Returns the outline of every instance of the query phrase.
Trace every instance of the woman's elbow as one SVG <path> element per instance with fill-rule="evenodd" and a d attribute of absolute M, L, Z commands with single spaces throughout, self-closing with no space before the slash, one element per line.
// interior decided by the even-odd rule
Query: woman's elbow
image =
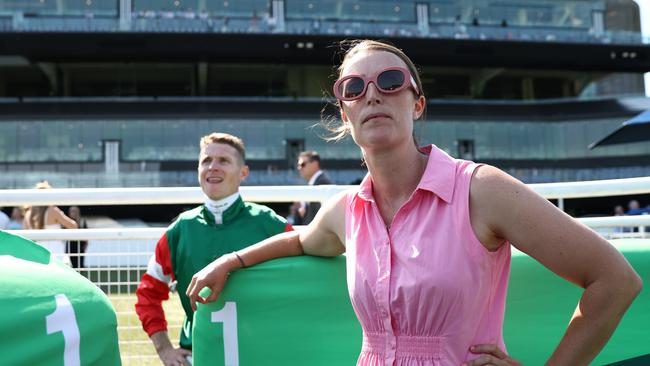
<path fill-rule="evenodd" d="M 621 293 L 618 295 L 625 299 L 630 303 L 636 298 L 641 291 L 643 287 L 643 281 L 636 271 L 632 267 L 628 265 L 622 275 L 617 277 L 615 285 Z"/>
<path fill-rule="evenodd" d="M 633 273 L 633 291 L 634 295 L 632 296 L 636 297 L 641 291 L 643 287 L 643 281 L 641 277 L 634 271 L 632 271 Z"/>

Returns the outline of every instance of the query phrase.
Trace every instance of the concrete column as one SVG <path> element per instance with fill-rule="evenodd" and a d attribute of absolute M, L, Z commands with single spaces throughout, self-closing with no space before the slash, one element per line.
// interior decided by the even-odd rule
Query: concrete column
<path fill-rule="evenodd" d="M 128 31 L 131 29 L 132 19 L 132 0 L 120 0 L 119 5 L 119 27 L 120 31 Z"/>
<path fill-rule="evenodd" d="M 429 13 L 428 15 L 429 8 L 429 3 L 416 3 L 418 29 L 421 35 L 429 35 Z"/>
<path fill-rule="evenodd" d="M 643 39 L 643 43 L 646 44 L 650 43 L 650 2 L 646 0 L 634 0 L 637 5 L 639 9 L 640 16 L 641 34 Z M 650 73 L 644 74 L 645 93 L 647 97 L 650 97 Z"/>

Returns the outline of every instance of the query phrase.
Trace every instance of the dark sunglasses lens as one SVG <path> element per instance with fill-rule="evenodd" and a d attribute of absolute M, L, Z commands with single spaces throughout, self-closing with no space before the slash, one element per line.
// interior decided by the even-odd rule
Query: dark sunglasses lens
<path fill-rule="evenodd" d="M 397 89 L 403 85 L 405 81 L 405 76 L 402 71 L 396 70 L 389 70 L 383 72 L 379 74 L 377 79 L 378 85 L 382 90 L 391 91 Z"/>
<path fill-rule="evenodd" d="M 354 98 L 360 96 L 363 91 L 364 87 L 364 81 L 360 78 L 354 77 L 349 79 L 348 79 L 341 83 L 340 88 L 342 89 L 340 94 L 345 98 Z"/>

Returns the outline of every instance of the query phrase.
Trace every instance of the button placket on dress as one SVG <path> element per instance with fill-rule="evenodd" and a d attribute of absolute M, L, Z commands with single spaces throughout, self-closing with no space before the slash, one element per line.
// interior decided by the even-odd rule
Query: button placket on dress
<path fill-rule="evenodd" d="M 386 227 L 386 238 L 384 247 L 386 251 L 380 258 L 385 261 L 386 274 L 385 279 L 385 303 L 381 303 L 385 308 L 386 315 L 384 319 L 384 327 L 386 330 L 386 356 L 385 365 L 390 366 L 394 365 L 397 355 L 397 336 L 393 328 L 390 303 L 392 271 L 392 247 L 395 244 L 390 234 L 397 232 L 400 224 L 400 219 L 405 213 L 403 212 L 410 204 L 418 190 L 417 188 L 396 212 L 390 225 Z"/>
<path fill-rule="evenodd" d="M 377 303 L 380 308 L 380 313 L 385 334 L 384 360 L 384 364 L 388 366 L 392 366 L 396 359 L 397 340 L 393 330 L 391 313 L 390 308 L 390 295 L 391 269 L 391 243 L 390 230 L 387 226 L 383 238 L 377 249 L 379 260 L 379 273 L 377 287 L 377 295 L 378 299 Z M 383 223 L 378 207 L 375 202 L 374 207 L 374 212 L 378 220 Z"/>

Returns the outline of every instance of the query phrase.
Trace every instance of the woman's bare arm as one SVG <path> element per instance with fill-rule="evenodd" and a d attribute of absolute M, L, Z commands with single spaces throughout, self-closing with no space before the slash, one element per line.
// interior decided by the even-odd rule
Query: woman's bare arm
<path fill-rule="evenodd" d="M 32 211 L 29 209 L 27 209 L 23 218 L 23 229 L 28 230 L 32 229 L 31 221 Z"/>
<path fill-rule="evenodd" d="M 621 318 L 642 287 L 642 281 L 623 256 L 609 243 L 593 231 L 561 211 L 522 183 L 493 167 L 484 166 L 479 168 L 472 180 L 470 203 L 472 222 L 475 231 L 488 250 L 494 250 L 506 240 L 523 252 L 528 254 L 550 270 L 567 280 L 585 289 L 561 342 L 548 360 L 548 364 L 559 365 L 586 365 L 599 353 L 613 333 Z"/>
<path fill-rule="evenodd" d="M 330 200 L 321 208 L 313 221 L 300 232 L 294 231 L 279 234 L 237 252 L 222 256 L 211 263 L 193 276 L 186 293 L 189 298 L 192 308 L 196 310 L 196 302 L 206 303 L 216 300 L 221 292 L 229 273 L 242 267 L 242 263 L 246 266 L 250 266 L 276 258 L 306 254 L 320 256 L 335 256 L 344 252 L 344 247 L 341 240 L 344 229 L 336 226 L 344 223 L 344 206 L 345 200 L 343 195 L 338 195 Z M 203 299 L 198 293 L 205 287 L 210 288 L 211 294 Z"/>
<path fill-rule="evenodd" d="M 62 210 L 55 206 L 48 207 L 48 217 L 51 217 L 55 222 L 60 224 L 64 227 L 68 229 L 74 229 L 78 228 L 77 222 L 67 216 Z"/>

